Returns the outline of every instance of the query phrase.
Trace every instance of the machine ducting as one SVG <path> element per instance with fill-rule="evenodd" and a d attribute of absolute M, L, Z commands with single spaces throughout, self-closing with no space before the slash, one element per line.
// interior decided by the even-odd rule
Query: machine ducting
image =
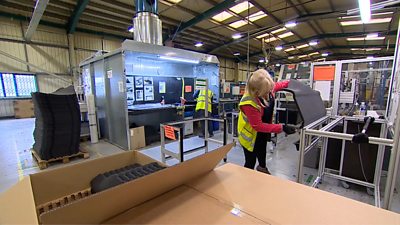
<path fill-rule="evenodd" d="M 162 23 L 158 16 L 158 4 L 157 0 L 136 0 L 136 15 L 133 20 L 134 28 L 134 33 L 133 31 L 135 41 L 141 42 L 158 45 L 162 45 Z"/>

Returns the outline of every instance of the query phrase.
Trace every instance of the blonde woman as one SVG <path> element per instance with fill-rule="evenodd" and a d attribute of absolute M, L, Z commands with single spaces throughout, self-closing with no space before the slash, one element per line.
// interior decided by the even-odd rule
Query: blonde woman
<path fill-rule="evenodd" d="M 263 69 L 260 69 L 250 74 L 247 82 L 246 91 L 239 104 L 240 111 L 238 125 L 239 141 L 243 148 L 245 157 L 245 167 L 247 168 L 254 169 L 257 158 L 258 162 L 257 170 L 264 173 L 271 174 L 266 166 L 266 151 L 267 141 L 270 141 L 270 133 L 280 133 L 283 131 L 288 134 L 295 133 L 295 129 L 291 126 L 279 124 L 272 124 L 272 117 L 274 105 L 274 96 L 275 92 L 287 87 L 290 81 L 284 81 L 275 83 L 267 71 Z"/>

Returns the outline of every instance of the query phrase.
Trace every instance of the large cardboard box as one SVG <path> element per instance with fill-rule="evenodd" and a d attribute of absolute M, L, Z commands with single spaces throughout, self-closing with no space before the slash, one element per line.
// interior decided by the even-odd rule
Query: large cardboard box
<path fill-rule="evenodd" d="M 22 118 L 33 118 L 34 116 L 34 108 L 32 100 L 17 100 L 13 101 L 13 102 L 15 118 L 19 119 Z"/>
<path fill-rule="evenodd" d="M 138 152 L 133 151 L 93 160 L 62 168 L 35 174 L 27 177 L 0 197 L 0 224 L 97 224 L 101 223 L 110 224 L 289 224 L 400 224 L 400 215 L 340 196 L 231 164 L 226 164 L 213 170 L 232 146 L 231 144 L 195 158 L 130 182 L 83 198 L 39 215 L 36 211 L 36 206 L 76 191 L 87 189 L 91 178 L 100 173 L 136 162 L 147 163 L 153 160 Z"/>
<path fill-rule="evenodd" d="M 146 146 L 145 135 L 145 131 L 144 126 L 140 126 L 142 127 L 131 128 L 130 131 L 130 140 L 131 150 L 137 150 Z"/>
<path fill-rule="evenodd" d="M 87 194 L 90 187 L 90 182 L 96 175 L 135 163 L 145 164 L 155 161 L 147 156 L 137 151 L 131 151 L 91 160 L 60 168 L 41 172 L 27 176 L 13 187 L 0 195 L 0 224 L 98 224 L 146 201 L 162 194 L 212 170 L 223 158 L 233 146 L 232 144 L 179 164 L 95 194 Z M 48 204 L 52 205 L 44 213 L 41 209 Z M 68 199 L 68 203 L 64 204 L 64 199 Z M 78 200 L 73 199 L 80 195 Z"/>

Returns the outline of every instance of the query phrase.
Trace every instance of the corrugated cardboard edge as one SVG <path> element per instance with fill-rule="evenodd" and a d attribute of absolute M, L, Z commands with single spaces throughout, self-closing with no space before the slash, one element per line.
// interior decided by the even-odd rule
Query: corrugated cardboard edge
<path fill-rule="evenodd" d="M 36 205 L 41 205 L 62 197 L 84 190 L 90 187 L 90 181 L 98 174 L 128 165 L 133 163 L 134 159 L 139 160 L 140 163 L 146 164 L 155 161 L 155 160 L 140 153 L 132 151 L 124 152 L 95 159 L 91 159 L 83 162 L 69 165 L 60 168 L 52 169 L 34 174 L 30 175 L 31 179 L 32 187 L 36 203 Z"/>
<path fill-rule="evenodd" d="M 233 143 L 208 153 L 176 165 L 130 182 L 104 191 L 60 208 L 41 215 L 39 220 L 43 224 L 98 224 L 106 220 L 157 196 L 185 183 L 190 180 L 211 171 L 223 158 L 230 150 L 233 146 Z"/>
<path fill-rule="evenodd" d="M 19 182 L 8 190 L 0 195 L 0 224 L 38 224 L 38 222 L 33 194 L 32 191 L 30 177 L 25 177 Z"/>

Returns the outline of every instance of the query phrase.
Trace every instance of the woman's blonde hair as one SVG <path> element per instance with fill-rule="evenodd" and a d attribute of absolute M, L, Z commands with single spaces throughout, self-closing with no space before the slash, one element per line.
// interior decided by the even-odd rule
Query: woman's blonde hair
<path fill-rule="evenodd" d="M 246 88 L 246 92 L 253 97 L 256 98 L 258 97 L 267 98 L 269 93 L 273 90 L 275 84 L 269 73 L 266 70 L 262 69 L 258 69 L 258 70 L 250 74 L 249 79 L 248 77 Z"/>

